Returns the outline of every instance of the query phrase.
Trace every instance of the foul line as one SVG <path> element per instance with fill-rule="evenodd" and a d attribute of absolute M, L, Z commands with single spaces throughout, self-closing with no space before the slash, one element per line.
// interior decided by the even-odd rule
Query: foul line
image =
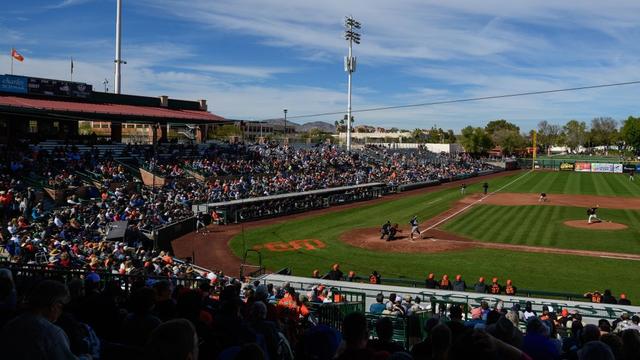
<path fill-rule="evenodd" d="M 469 208 L 482 201 L 486 198 L 500 191 L 514 183 L 534 171 L 530 170 L 500 188 L 473 202 L 461 209 L 432 225 L 426 229 L 420 232 L 420 235 L 432 229 L 454 217 L 463 212 Z"/>

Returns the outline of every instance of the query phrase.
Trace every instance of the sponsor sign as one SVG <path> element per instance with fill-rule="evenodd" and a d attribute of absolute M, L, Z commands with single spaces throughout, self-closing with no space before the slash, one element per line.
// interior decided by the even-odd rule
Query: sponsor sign
<path fill-rule="evenodd" d="M 623 167 L 623 171 L 624 173 L 628 173 L 637 171 L 636 166 L 635 164 L 624 164 Z"/>
<path fill-rule="evenodd" d="M 640 172 L 640 164 L 637 164 L 636 167 L 636 171 L 639 172 Z"/>
<path fill-rule="evenodd" d="M 28 78 L 28 93 L 33 94 L 55 96 L 76 97 L 85 98 L 89 97 L 92 91 L 92 86 L 87 84 L 57 80 L 37 78 Z"/>
<path fill-rule="evenodd" d="M 613 172 L 616 173 L 622 173 L 623 171 L 623 165 L 621 164 L 613 164 Z"/>
<path fill-rule="evenodd" d="M 613 164 L 607 163 L 593 163 L 592 162 L 591 167 L 592 172 L 613 172 Z"/>
<path fill-rule="evenodd" d="M 560 170 L 563 171 L 574 171 L 575 165 L 574 167 L 574 163 L 572 163 L 564 162 L 560 164 Z"/>
<path fill-rule="evenodd" d="M 10 75 L 0 75 L 0 92 L 4 92 L 26 94 L 28 91 L 28 86 L 27 88 L 28 78 L 27 77 Z"/>
<path fill-rule="evenodd" d="M 590 172 L 591 170 L 591 163 L 577 162 L 575 164 L 575 171 L 580 172 Z"/>

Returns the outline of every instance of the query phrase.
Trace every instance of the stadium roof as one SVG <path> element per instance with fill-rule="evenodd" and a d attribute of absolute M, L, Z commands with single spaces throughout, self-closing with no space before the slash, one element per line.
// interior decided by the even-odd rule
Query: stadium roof
<path fill-rule="evenodd" d="M 65 99 L 46 99 L 0 94 L 0 110 L 22 112 L 42 112 L 73 116 L 81 118 L 98 119 L 106 116 L 110 118 L 116 117 L 121 118 L 135 118 L 139 121 L 143 121 L 146 118 L 154 118 L 184 122 L 186 121 L 203 122 L 215 122 L 224 120 L 224 118 L 206 111 L 181 109 L 152 106 L 146 106 L 111 103 L 107 102 L 103 103 L 93 103 L 87 102 L 69 101 Z"/>

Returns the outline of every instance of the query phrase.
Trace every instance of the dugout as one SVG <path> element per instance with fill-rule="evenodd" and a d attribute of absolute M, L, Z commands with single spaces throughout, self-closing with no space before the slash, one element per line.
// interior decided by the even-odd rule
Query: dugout
<path fill-rule="evenodd" d="M 347 203 L 378 198 L 385 194 L 387 186 L 383 183 L 370 183 L 356 185 L 281 194 L 245 199 L 194 205 L 192 207 L 193 211 L 208 214 L 215 209 L 223 218 L 225 223 L 237 223 L 256 219 L 280 216 Z"/>

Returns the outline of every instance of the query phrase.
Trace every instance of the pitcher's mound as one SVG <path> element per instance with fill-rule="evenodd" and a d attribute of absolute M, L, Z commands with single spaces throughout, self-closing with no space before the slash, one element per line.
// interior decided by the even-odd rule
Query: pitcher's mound
<path fill-rule="evenodd" d="M 571 220 L 566 222 L 565 220 L 564 225 L 576 228 L 586 229 L 601 230 L 622 230 L 628 228 L 628 226 L 624 224 L 611 222 L 605 222 L 605 221 L 597 223 L 593 223 L 589 224 L 586 220 Z"/>

